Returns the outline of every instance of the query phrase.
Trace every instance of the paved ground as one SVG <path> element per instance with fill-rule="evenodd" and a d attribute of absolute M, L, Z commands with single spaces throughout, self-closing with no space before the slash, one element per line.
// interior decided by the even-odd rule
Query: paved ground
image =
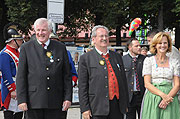
<path fill-rule="evenodd" d="M 69 108 L 67 116 L 67 119 L 81 119 L 79 106 L 71 106 L 73 107 Z M 4 119 L 3 117 L 3 113 L 1 110 L 0 112 L 0 119 Z M 53 119 L 53 118 L 52 117 L 52 119 Z"/>
<path fill-rule="evenodd" d="M 67 119 L 81 119 L 81 117 L 80 108 L 76 107 L 71 107 L 73 108 L 69 108 L 67 116 Z"/>
<path fill-rule="evenodd" d="M 0 112 L 0 119 L 4 119 L 3 116 L 3 112 L 1 110 Z"/>

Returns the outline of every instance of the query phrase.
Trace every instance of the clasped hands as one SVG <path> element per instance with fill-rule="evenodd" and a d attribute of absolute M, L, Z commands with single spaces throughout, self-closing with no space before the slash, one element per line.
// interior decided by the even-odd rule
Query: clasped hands
<path fill-rule="evenodd" d="M 162 97 L 162 99 L 159 105 L 159 108 L 166 109 L 166 108 L 168 105 L 169 103 L 170 105 L 171 101 L 172 103 L 174 98 L 166 94 L 165 93 Z"/>

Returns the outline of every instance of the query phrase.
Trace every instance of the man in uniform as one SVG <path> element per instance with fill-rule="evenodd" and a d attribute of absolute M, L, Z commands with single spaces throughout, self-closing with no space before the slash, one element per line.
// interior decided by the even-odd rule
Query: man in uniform
<path fill-rule="evenodd" d="M 2 95 L 1 105 L 4 110 L 4 119 L 22 119 L 23 112 L 22 111 L 18 109 L 16 93 L 16 77 L 17 69 L 19 61 L 19 47 L 22 45 L 23 41 L 23 37 L 18 33 L 16 29 L 16 25 L 10 24 L 9 24 L 4 27 L 4 37 L 6 40 L 6 44 L 5 48 L 1 51 L 0 56 L 0 72 L 2 73 L 1 82 L 1 97 Z"/>

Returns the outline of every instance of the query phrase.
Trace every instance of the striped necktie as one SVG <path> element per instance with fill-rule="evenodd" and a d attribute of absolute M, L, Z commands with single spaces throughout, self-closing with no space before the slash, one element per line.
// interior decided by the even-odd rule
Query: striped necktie
<path fill-rule="evenodd" d="M 41 44 L 43 48 L 47 45 L 44 43 Z"/>
<path fill-rule="evenodd" d="M 137 62 L 136 56 L 134 59 L 133 57 L 134 65 L 134 69 L 136 77 L 136 88 L 139 92 L 140 89 L 140 86 L 137 72 L 137 66 L 136 68 Z"/>

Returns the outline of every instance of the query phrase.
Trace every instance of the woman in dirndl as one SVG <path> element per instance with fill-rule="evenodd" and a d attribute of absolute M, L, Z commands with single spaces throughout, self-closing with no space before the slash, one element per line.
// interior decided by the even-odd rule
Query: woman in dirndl
<path fill-rule="evenodd" d="M 180 83 L 179 76 L 180 78 L 180 65 L 177 59 L 166 56 L 166 52 L 171 52 L 172 46 L 172 42 L 170 37 L 167 33 L 163 32 L 158 32 L 154 37 L 150 46 L 150 52 L 155 55 L 154 56 L 148 57 L 144 60 L 143 71 L 144 80 L 145 86 L 147 89 L 146 93 L 145 93 L 142 105 L 141 114 L 141 119 L 180 119 L 180 108 L 177 96 L 177 92 L 179 91 Z"/>

